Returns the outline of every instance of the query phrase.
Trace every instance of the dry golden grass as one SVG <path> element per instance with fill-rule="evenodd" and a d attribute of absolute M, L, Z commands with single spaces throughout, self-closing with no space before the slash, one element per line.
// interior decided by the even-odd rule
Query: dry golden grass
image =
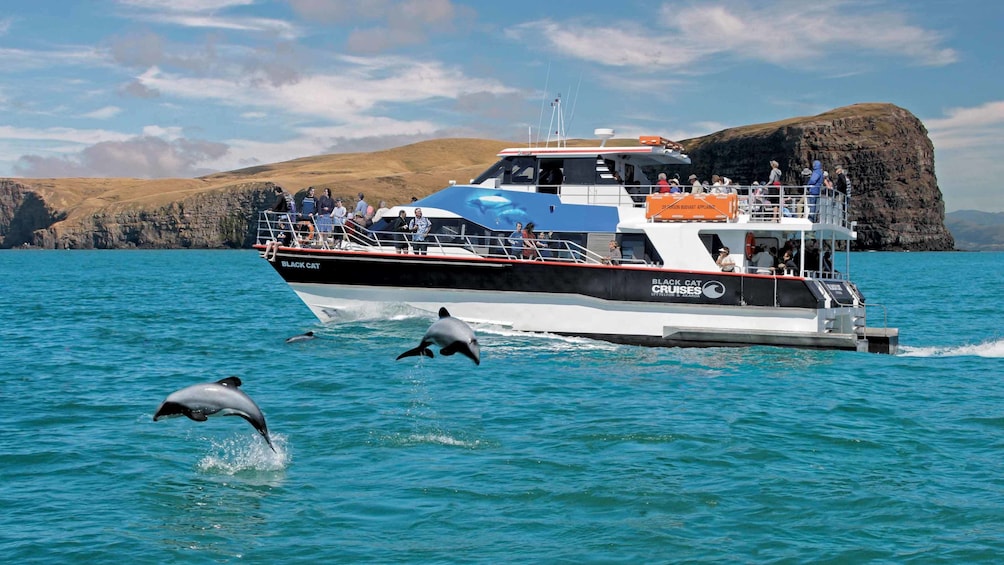
<path fill-rule="evenodd" d="M 233 190 L 242 183 L 273 182 L 295 193 L 311 185 L 319 189 L 331 188 L 334 195 L 354 199 L 357 192 L 366 192 L 368 201 L 375 204 L 383 198 L 391 204 L 407 202 L 412 195 L 421 197 L 446 186 L 450 180 L 465 182 L 479 174 L 495 161 L 499 150 L 515 144 L 499 141 L 472 139 L 437 139 L 386 150 L 366 153 L 320 155 L 215 174 L 193 179 L 81 178 L 16 179 L 39 193 L 56 210 L 66 212 L 68 221 L 103 211 L 156 208 L 203 193 Z"/>

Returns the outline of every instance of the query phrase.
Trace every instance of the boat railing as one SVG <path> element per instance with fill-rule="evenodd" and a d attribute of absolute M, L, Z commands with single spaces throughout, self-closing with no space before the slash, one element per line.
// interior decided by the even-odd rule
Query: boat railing
<path fill-rule="evenodd" d="M 598 264 L 604 263 L 604 257 L 573 241 L 557 238 L 537 238 L 532 248 L 525 240 L 510 240 L 504 235 L 480 236 L 452 233 L 431 233 L 419 242 L 411 232 L 374 231 L 351 221 L 321 230 L 313 218 L 292 219 L 290 214 L 265 211 L 259 214 L 257 244 L 264 246 L 277 242 L 284 247 L 311 249 L 337 249 L 367 252 L 392 253 L 424 253 L 430 255 L 478 258 L 519 259 Z M 645 265 L 644 261 L 625 260 L 622 262 Z"/>
<path fill-rule="evenodd" d="M 738 198 L 738 215 L 744 216 L 748 222 L 780 223 L 787 218 L 813 219 L 815 223 L 831 224 L 846 228 L 850 227 L 848 216 L 848 199 L 844 193 L 823 186 L 818 195 L 811 194 L 811 187 L 800 185 L 773 186 L 767 185 L 730 185 L 706 186 L 701 194 L 735 194 Z M 603 190 L 607 185 L 566 185 L 537 187 L 541 192 L 553 192 L 570 201 L 581 201 L 594 205 L 645 207 L 649 195 L 666 194 L 665 187 L 657 185 L 645 185 L 625 184 L 622 191 Z M 681 197 L 692 194 L 692 186 L 680 186 L 677 193 Z"/>

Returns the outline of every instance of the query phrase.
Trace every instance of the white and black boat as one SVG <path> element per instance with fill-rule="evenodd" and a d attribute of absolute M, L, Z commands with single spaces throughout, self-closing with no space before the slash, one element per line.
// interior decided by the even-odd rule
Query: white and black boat
<path fill-rule="evenodd" d="M 607 146 L 612 130 L 595 130 L 602 141 L 588 147 L 560 143 L 501 150 L 498 161 L 468 184 L 453 184 L 408 206 L 397 206 L 368 229 L 350 224 L 329 238 L 308 221 L 304 230 L 293 229 L 288 214 L 261 212 L 257 248 L 321 322 L 337 320 L 343 311 L 383 304 L 404 304 L 433 314 L 445 305 L 453 316 L 472 322 L 496 324 L 526 332 L 543 332 L 649 346 L 738 346 L 761 345 L 896 353 L 899 331 L 884 326 L 885 313 L 880 305 L 869 303 L 850 279 L 850 245 L 857 235 L 848 219 L 846 195 L 824 190 L 814 198 L 804 186 L 721 186 L 702 194 L 660 192 L 656 175 L 691 163 L 682 146 L 659 137 L 641 137 L 638 143 Z M 433 223 L 425 254 L 415 254 L 410 237 L 390 228 L 401 209 L 410 218 L 418 207 Z M 516 222 L 536 224 L 539 246 L 528 260 L 514 252 L 509 239 Z M 782 249 L 788 244 L 795 256 L 786 270 L 753 260 L 770 248 Z M 716 261 L 721 248 L 727 248 L 735 270 L 725 273 Z M 611 240 L 619 244 L 621 259 L 607 260 Z"/>

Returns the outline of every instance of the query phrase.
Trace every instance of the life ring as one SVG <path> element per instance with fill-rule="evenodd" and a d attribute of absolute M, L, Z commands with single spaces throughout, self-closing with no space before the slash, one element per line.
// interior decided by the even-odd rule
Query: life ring
<path fill-rule="evenodd" d="M 756 243 L 756 238 L 753 232 L 747 232 L 745 239 L 745 255 L 747 260 L 751 260 L 755 251 Z"/>

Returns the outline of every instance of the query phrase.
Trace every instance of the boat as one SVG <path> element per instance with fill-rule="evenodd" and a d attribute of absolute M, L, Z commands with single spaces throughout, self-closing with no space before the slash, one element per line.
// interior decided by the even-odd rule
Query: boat
<path fill-rule="evenodd" d="M 849 195 L 826 190 L 814 198 L 805 186 L 729 185 L 710 187 L 704 193 L 668 192 L 654 181 L 659 173 L 685 169 L 691 162 L 683 146 L 657 135 L 608 145 L 614 130 L 600 128 L 592 145 L 571 145 L 563 138 L 500 150 L 497 161 L 467 184 L 454 183 L 415 202 L 398 206 L 367 228 L 352 223 L 323 234 L 312 221 L 270 211 L 260 212 L 256 248 L 320 321 L 330 322 L 375 305 L 403 305 L 432 314 L 445 306 L 453 316 L 474 323 L 492 324 L 524 332 L 539 332 L 645 346 L 694 347 L 767 346 L 897 353 L 898 329 L 886 327 L 886 308 L 868 300 L 850 278 L 851 244 L 856 239 L 855 222 L 848 220 Z M 411 219 L 419 208 L 433 226 L 424 243 L 393 229 L 393 221 L 402 210 Z M 528 258 L 509 239 L 516 223 L 537 226 L 537 242 Z M 795 256 L 786 269 L 764 264 L 762 253 L 787 247 Z M 728 273 L 720 267 L 719 257 L 735 266 Z M 609 252 L 619 245 L 620 258 Z"/>

